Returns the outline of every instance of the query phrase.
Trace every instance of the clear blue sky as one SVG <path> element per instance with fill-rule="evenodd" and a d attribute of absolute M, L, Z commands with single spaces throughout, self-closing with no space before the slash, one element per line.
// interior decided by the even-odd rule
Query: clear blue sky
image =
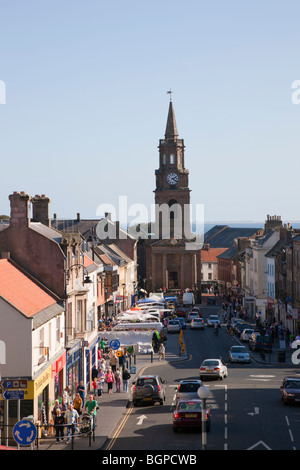
<path fill-rule="evenodd" d="M 191 204 L 204 204 L 206 221 L 263 221 L 267 214 L 280 215 L 286 221 L 300 220 L 299 196 L 300 152 L 300 106 L 292 103 L 292 82 L 300 79 L 300 2 L 288 0 L 237 0 L 233 1 L 169 0 L 116 0 L 112 2 L 97 0 L 13 0 L 0 0 L 0 79 L 6 83 L 6 104 L 0 104 L 0 146 L 1 164 L 0 213 L 10 214 L 8 196 L 14 191 L 25 191 L 32 195 L 45 193 L 51 200 L 50 213 L 62 218 L 74 218 L 79 211 L 84 219 L 95 217 L 98 205 L 108 202 L 118 208 L 118 195 L 128 196 L 128 204 L 140 203 L 150 207 L 154 203 L 155 171 L 158 166 L 158 142 L 164 137 L 169 97 L 166 93 L 171 87 L 178 130 L 186 145 L 185 161 L 190 173 Z"/>

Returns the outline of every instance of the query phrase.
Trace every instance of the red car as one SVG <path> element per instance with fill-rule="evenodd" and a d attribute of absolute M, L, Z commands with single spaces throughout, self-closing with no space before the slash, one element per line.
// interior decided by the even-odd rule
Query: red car
<path fill-rule="evenodd" d="M 180 429 L 185 428 L 202 428 L 202 402 L 199 398 L 194 400 L 179 400 L 174 411 L 173 416 L 173 431 L 176 432 Z M 210 409 L 211 408 L 207 407 L 206 412 L 206 431 L 209 432 L 210 430 Z"/>
<path fill-rule="evenodd" d="M 184 317 L 186 316 L 186 312 L 184 308 L 180 307 L 176 308 L 175 312 L 176 316 L 180 317 Z"/>

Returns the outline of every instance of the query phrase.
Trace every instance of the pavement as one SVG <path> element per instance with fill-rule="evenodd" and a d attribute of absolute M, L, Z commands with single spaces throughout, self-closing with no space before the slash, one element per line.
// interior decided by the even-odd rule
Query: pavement
<path fill-rule="evenodd" d="M 109 395 L 106 390 L 101 397 L 97 398 L 99 408 L 97 412 L 97 420 L 94 434 L 92 436 L 82 435 L 76 436 L 74 440 L 70 444 L 62 443 L 56 444 L 55 437 L 42 439 L 39 439 L 38 446 L 34 446 L 34 450 L 98 450 L 109 451 L 112 447 L 121 427 L 125 422 L 133 409 L 131 401 L 131 392 L 115 392 Z M 168 362 L 183 361 L 189 358 L 188 351 L 184 354 L 180 354 L 179 350 L 178 335 L 169 335 L 166 345 L 166 352 L 164 360 L 158 360 L 158 354 L 154 354 L 152 359 L 150 355 L 136 355 L 136 369 L 135 373 L 131 375 L 130 384 L 150 366 L 159 366 Z M 249 351 L 253 362 L 258 364 L 287 367 L 292 365 L 291 355 L 294 352 L 288 348 L 281 349 L 279 344 L 275 343 L 270 354 L 268 352 L 263 356 L 258 352 Z M 279 357 L 283 350 L 285 356 L 284 361 Z M 222 325 L 223 331 L 230 333 L 225 325 Z M 233 336 L 234 341 L 241 344 L 237 336 Z"/>

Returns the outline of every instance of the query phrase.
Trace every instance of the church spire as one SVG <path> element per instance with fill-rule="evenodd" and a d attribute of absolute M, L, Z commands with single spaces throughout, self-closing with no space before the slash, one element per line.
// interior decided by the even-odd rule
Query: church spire
<path fill-rule="evenodd" d="M 177 127 L 174 110 L 171 95 L 172 91 L 169 91 L 170 95 L 170 99 L 168 116 L 165 134 L 165 138 L 168 139 L 173 139 L 171 140 L 177 139 L 179 134 L 178 133 Z"/>

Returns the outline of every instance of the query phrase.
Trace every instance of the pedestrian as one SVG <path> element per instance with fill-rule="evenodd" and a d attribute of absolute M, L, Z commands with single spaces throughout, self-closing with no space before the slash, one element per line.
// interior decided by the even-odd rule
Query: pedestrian
<path fill-rule="evenodd" d="M 163 359 L 164 361 L 165 357 L 165 348 L 163 343 L 161 343 L 159 349 L 159 360 Z"/>
<path fill-rule="evenodd" d="M 116 371 L 117 361 L 117 357 L 114 351 L 112 351 L 110 355 L 110 365 L 113 373 L 114 372 Z"/>
<path fill-rule="evenodd" d="M 94 367 L 92 369 L 92 380 L 98 376 L 98 370 L 95 364 Z"/>
<path fill-rule="evenodd" d="M 59 443 L 59 439 L 61 439 L 61 441 L 64 441 L 64 424 L 65 422 L 64 417 L 61 412 L 61 410 L 58 406 L 56 409 L 56 414 L 54 418 L 54 426 L 56 438 L 56 443 Z"/>
<path fill-rule="evenodd" d="M 125 367 L 126 357 L 125 353 L 124 352 L 123 348 L 121 348 L 119 352 L 119 365 L 121 368 L 123 373 Z"/>
<path fill-rule="evenodd" d="M 100 378 L 98 378 L 97 387 L 97 393 L 98 397 L 101 397 L 103 393 L 103 380 Z"/>
<path fill-rule="evenodd" d="M 68 409 L 68 405 L 66 401 L 65 397 L 62 397 L 62 399 L 60 407 L 62 415 L 65 416 L 65 414 Z"/>
<path fill-rule="evenodd" d="M 120 392 L 121 390 L 122 375 L 120 371 L 120 368 L 117 368 L 115 374 L 114 373 L 115 378 L 116 388 L 116 392 Z"/>
<path fill-rule="evenodd" d="M 130 380 L 131 375 L 128 369 L 126 368 L 125 368 L 122 376 L 123 386 L 123 390 L 124 392 L 128 392 L 129 378 Z"/>
<path fill-rule="evenodd" d="M 57 415 L 56 410 L 59 408 L 61 412 L 61 406 L 58 399 L 56 399 L 54 403 L 54 405 L 52 411 L 52 417 L 54 422 L 56 416 Z"/>
<path fill-rule="evenodd" d="M 94 378 L 93 383 L 92 381 L 92 385 L 94 392 L 94 396 L 96 396 L 98 387 L 97 386 L 97 378 Z"/>
<path fill-rule="evenodd" d="M 67 439 L 66 443 L 68 444 L 70 441 L 70 434 L 72 434 L 72 438 L 74 437 L 76 429 L 76 425 L 78 424 L 78 420 L 79 416 L 77 412 L 74 408 L 73 403 L 71 403 L 68 408 L 65 415 L 65 422 L 67 426 Z"/>
<path fill-rule="evenodd" d="M 80 381 L 79 385 L 77 387 L 76 392 L 78 392 L 82 400 L 82 403 L 86 402 L 85 401 L 85 391 L 84 382 L 82 381 Z"/>
<path fill-rule="evenodd" d="M 106 347 L 106 343 L 105 338 L 102 338 L 100 342 L 100 347 L 103 353 L 105 353 Z"/>
<path fill-rule="evenodd" d="M 63 399 L 64 397 L 68 406 L 70 403 L 70 387 L 68 386 L 66 386 L 63 392 Z"/>
<path fill-rule="evenodd" d="M 115 381 L 114 375 L 112 371 L 111 367 L 109 367 L 105 376 L 106 382 L 108 386 L 108 393 L 112 394 L 113 392 L 113 384 Z"/>
<path fill-rule="evenodd" d="M 99 370 L 101 370 L 101 369 L 105 371 L 105 373 L 107 368 L 106 361 L 103 357 L 100 362 Z"/>
<path fill-rule="evenodd" d="M 73 401 L 73 405 L 75 410 L 78 412 L 79 416 L 82 414 L 82 410 L 83 402 L 81 398 L 79 393 L 77 392 Z"/>
<path fill-rule="evenodd" d="M 89 396 L 89 400 L 85 403 L 85 412 L 89 414 L 91 416 L 93 423 L 92 423 L 94 427 L 96 425 L 96 421 L 97 407 L 98 406 L 97 402 L 94 398 L 93 395 L 90 394 Z"/>

